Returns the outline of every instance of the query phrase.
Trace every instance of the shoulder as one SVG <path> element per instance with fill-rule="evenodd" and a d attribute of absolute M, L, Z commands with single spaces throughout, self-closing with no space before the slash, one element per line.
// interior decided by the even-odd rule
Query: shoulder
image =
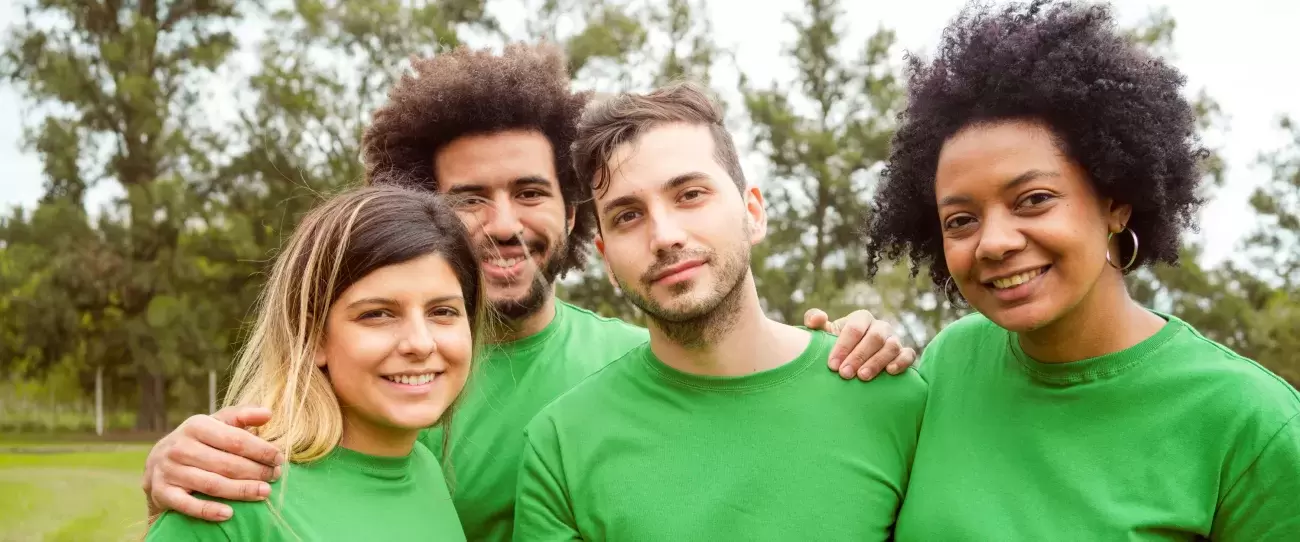
<path fill-rule="evenodd" d="M 567 426 L 581 426 L 587 417 L 597 415 L 613 401 L 618 401 L 624 387 L 641 358 L 648 343 L 644 343 L 631 349 L 586 377 L 544 406 L 531 420 L 526 427 L 525 432 L 530 438 L 536 435 L 551 434 Z"/>
<path fill-rule="evenodd" d="M 932 379 L 936 372 L 949 365 L 966 362 L 985 353 L 1001 353 L 1005 345 L 1006 331 L 978 312 L 972 312 L 943 327 L 921 350 L 921 355 L 916 367 L 927 380 Z"/>
<path fill-rule="evenodd" d="M 234 515 L 229 519 L 221 522 L 211 522 L 190 517 L 175 511 L 166 511 L 150 526 L 144 542 L 185 540 L 202 541 L 226 541 L 243 540 L 266 534 L 271 516 L 265 502 L 254 502 L 232 501 L 214 498 L 194 492 L 195 497 L 200 499 L 219 502 L 231 506 Z"/>
<path fill-rule="evenodd" d="M 1164 362 L 1178 366 L 1177 376 L 1193 381 L 1228 412 L 1234 417 L 1244 415 L 1256 418 L 1262 429 L 1270 433 L 1281 428 L 1300 414 L 1300 392 L 1279 376 L 1258 363 L 1235 352 L 1229 348 L 1206 337 L 1189 324 L 1170 315 L 1162 315 L 1181 328 L 1164 350 Z"/>
<path fill-rule="evenodd" d="M 561 300 L 557 300 L 557 310 L 565 311 L 565 317 L 579 330 L 597 330 L 604 334 L 611 334 L 615 340 L 620 339 L 633 340 L 638 339 L 649 340 L 649 333 L 647 329 L 613 318 L 603 316 L 596 313 Z"/>

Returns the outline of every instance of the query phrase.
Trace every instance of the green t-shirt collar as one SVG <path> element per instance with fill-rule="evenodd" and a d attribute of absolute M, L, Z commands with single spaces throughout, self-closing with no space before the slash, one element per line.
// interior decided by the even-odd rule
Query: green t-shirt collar
<path fill-rule="evenodd" d="M 1142 363 L 1186 327 L 1185 323 L 1174 316 L 1156 311 L 1150 311 L 1168 321 L 1157 333 L 1133 346 L 1123 350 L 1092 358 L 1072 362 L 1056 363 L 1041 362 L 1032 358 L 1024 352 L 1015 333 L 1005 332 L 1008 347 L 1015 358 L 1030 376 L 1046 383 L 1062 385 L 1076 384 L 1103 379 L 1119 374 Z"/>
<path fill-rule="evenodd" d="M 695 389 L 744 392 L 756 391 L 778 385 L 798 375 L 819 361 L 823 362 L 827 359 L 833 336 L 822 332 L 812 332 L 811 340 L 801 354 L 793 360 L 778 367 L 744 376 L 725 376 L 703 375 L 688 373 L 669 366 L 655 356 L 648 342 L 638 347 L 637 351 L 647 367 L 655 374 L 673 383 Z"/>
<path fill-rule="evenodd" d="M 374 478 L 388 480 L 399 480 L 408 477 L 414 449 L 406 455 L 397 457 L 372 455 L 363 453 L 340 446 L 336 446 L 327 457 L 327 461 L 332 464 L 349 468 Z"/>

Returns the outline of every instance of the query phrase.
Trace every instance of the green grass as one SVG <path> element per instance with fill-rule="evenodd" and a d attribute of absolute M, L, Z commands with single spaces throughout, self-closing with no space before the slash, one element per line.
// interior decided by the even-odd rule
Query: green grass
<path fill-rule="evenodd" d="M 108 443 L 85 439 L 59 439 L 53 442 L 39 440 L 39 435 L 15 436 L 0 436 L 0 542 L 21 541 L 110 541 L 141 540 L 146 527 L 146 508 L 140 486 L 144 460 L 149 448 L 149 442 Z"/>

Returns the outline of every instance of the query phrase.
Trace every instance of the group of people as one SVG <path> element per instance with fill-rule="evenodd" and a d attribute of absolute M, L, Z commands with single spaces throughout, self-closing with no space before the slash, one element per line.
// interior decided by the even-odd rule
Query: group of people
<path fill-rule="evenodd" d="M 501 53 L 465 48 L 415 61 L 364 134 L 366 185 L 335 196 L 307 214 L 276 259 L 221 412 L 191 418 L 153 447 L 143 481 L 152 514 L 148 540 L 955 540 L 1300 540 L 1300 393 L 1270 371 L 1203 336 L 1176 316 L 1145 308 L 1128 296 L 1124 276 L 1147 265 L 1176 262 L 1181 235 L 1198 220 L 1201 149 L 1179 71 L 1126 40 L 1105 5 L 1038 1 L 995 8 L 969 6 L 944 30 L 936 58 L 909 60 L 907 104 L 863 232 L 869 276 L 886 260 L 928 271 L 937 289 L 971 312 L 937 333 L 919 359 L 865 309 L 836 321 L 814 309 L 795 327 L 765 316 L 750 267 L 751 251 L 768 232 L 762 191 L 746 179 L 720 105 L 695 82 L 598 98 L 571 89 L 561 50 L 548 45 L 510 45 Z M 556 300 L 554 281 L 585 264 L 593 243 L 614 287 L 648 317 L 647 330 Z"/>

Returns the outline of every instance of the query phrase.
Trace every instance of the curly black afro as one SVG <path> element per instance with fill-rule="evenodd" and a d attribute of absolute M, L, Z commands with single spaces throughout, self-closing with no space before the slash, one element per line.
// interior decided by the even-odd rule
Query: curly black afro
<path fill-rule="evenodd" d="M 1155 58 L 1118 32 L 1110 8 L 1100 5 L 1039 0 L 1027 5 L 1017 3 L 992 14 L 986 6 L 970 5 L 944 30 L 937 58 L 928 64 L 908 55 L 908 105 L 902 113 L 867 230 L 868 275 L 874 277 L 881 259 L 898 260 L 905 252 L 911 259 L 913 277 L 928 263 L 932 280 L 940 287 L 949 282 L 934 191 L 938 155 L 946 140 L 965 126 L 1004 119 L 1031 118 L 1046 122 L 1056 135 L 1063 152 L 1082 167 L 1102 195 L 1132 205 L 1131 227 L 1142 245 L 1132 269 L 1155 262 L 1177 264 L 1182 230 L 1192 227 L 1203 200 L 1196 194 L 1202 177 L 1199 165 L 1209 153 L 1200 146 L 1195 132 L 1195 110 L 1180 93 L 1186 78 L 1160 58 Z M 950 297 L 956 288 L 945 288 Z"/>
<path fill-rule="evenodd" d="M 590 204 L 589 187 L 576 181 L 569 152 L 576 133 L 576 124 L 591 94 L 571 92 L 566 59 L 561 49 L 549 44 L 532 45 L 510 44 L 498 55 L 486 49 L 477 50 L 462 46 L 453 51 L 411 61 L 413 73 L 405 75 L 389 92 L 389 103 L 377 110 L 361 142 L 368 184 L 394 184 L 436 191 L 433 158 L 438 149 L 463 136 L 519 129 L 537 130 L 545 135 L 553 146 L 557 177 L 566 207 L 575 211 L 575 222 L 567 240 L 567 253 L 557 269 L 559 276 L 585 265 L 594 233 L 594 213 L 583 211 Z"/>

